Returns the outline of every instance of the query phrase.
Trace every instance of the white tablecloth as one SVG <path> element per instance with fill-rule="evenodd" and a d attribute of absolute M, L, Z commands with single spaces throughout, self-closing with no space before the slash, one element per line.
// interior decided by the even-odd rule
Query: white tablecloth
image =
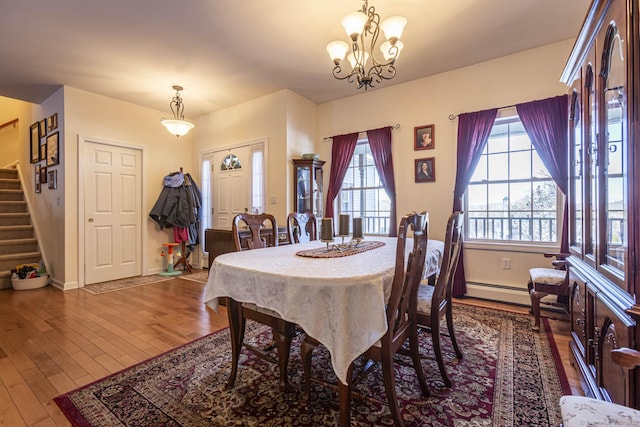
<path fill-rule="evenodd" d="M 286 320 L 299 325 L 309 334 L 328 348 L 335 373 L 342 382 L 347 383 L 347 371 L 351 362 L 382 337 L 387 328 L 385 309 L 385 302 L 389 295 L 394 271 L 396 238 L 376 237 L 370 240 L 385 242 L 384 246 L 355 255 L 331 258 L 312 258 L 297 256 L 295 252 L 327 245 L 319 241 L 225 254 L 216 257 L 212 265 L 205 292 L 205 303 L 216 311 L 218 307 L 218 297 L 228 296 L 240 302 L 247 302 L 276 311 Z M 413 246 L 408 240 L 407 253 Z"/>

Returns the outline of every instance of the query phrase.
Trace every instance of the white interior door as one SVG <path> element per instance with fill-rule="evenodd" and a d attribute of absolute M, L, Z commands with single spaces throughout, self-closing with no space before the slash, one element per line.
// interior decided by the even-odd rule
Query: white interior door
<path fill-rule="evenodd" d="M 141 275 L 141 214 L 142 194 L 141 181 L 142 167 L 141 162 L 142 156 L 140 150 L 124 147 L 92 142 L 86 142 L 84 146 L 84 196 L 85 284 L 89 284 Z"/>
<path fill-rule="evenodd" d="M 213 193 L 212 197 L 213 227 L 226 229 L 231 227 L 231 220 L 239 213 L 250 210 L 251 178 L 251 167 L 250 146 L 245 146 L 214 153 L 212 164 L 212 185 Z"/>

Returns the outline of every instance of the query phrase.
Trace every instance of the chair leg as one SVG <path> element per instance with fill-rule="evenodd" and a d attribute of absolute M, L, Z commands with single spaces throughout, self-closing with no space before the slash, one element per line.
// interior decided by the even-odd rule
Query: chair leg
<path fill-rule="evenodd" d="M 451 302 L 449 302 L 447 306 L 446 317 L 447 322 L 447 326 L 452 343 L 455 353 L 458 359 L 463 359 L 463 354 L 459 347 L 455 336 L 455 332 L 453 322 L 453 312 Z"/>
<path fill-rule="evenodd" d="M 430 397 L 430 392 L 425 379 L 423 370 L 421 362 L 421 357 L 419 351 L 417 327 L 412 331 L 409 342 L 410 346 L 410 351 L 413 362 L 414 368 L 416 370 L 423 397 Z"/>
<path fill-rule="evenodd" d="M 441 346 L 440 337 L 440 320 L 436 312 L 436 318 L 432 319 L 431 326 L 432 343 L 437 363 L 443 380 L 446 387 L 451 387 L 451 382 L 446 371 L 446 367 L 444 363 Z"/>
<path fill-rule="evenodd" d="M 305 338 L 302 342 L 300 348 L 300 353 L 304 371 L 304 375 L 306 388 L 303 400 L 308 401 L 310 400 L 311 378 L 311 366 L 313 351 L 317 345 Z"/>
<path fill-rule="evenodd" d="M 531 287 L 530 293 L 532 308 L 534 319 L 534 323 L 532 327 L 532 331 L 539 332 L 540 330 L 540 300 L 549 294 L 547 293 L 536 292 L 535 287 Z"/>
<path fill-rule="evenodd" d="M 227 309 L 230 329 L 232 352 L 232 362 L 230 375 L 225 388 L 229 389 L 233 387 L 237 374 L 238 365 L 245 329 L 245 324 L 242 312 L 242 308 L 240 304 L 230 298 L 226 301 L 228 305 Z"/>
<path fill-rule="evenodd" d="M 397 399 L 395 385 L 395 375 L 393 361 L 393 355 L 388 352 L 384 352 L 381 359 L 383 376 L 386 394 L 391 413 L 396 427 L 403 427 L 404 425 L 400 414 L 400 410 Z"/>
<path fill-rule="evenodd" d="M 338 383 L 338 387 L 340 410 L 340 427 L 349 427 L 350 425 L 351 390 L 349 385 L 344 384 L 339 379 Z M 353 364 L 348 369 L 347 377 L 351 382 L 352 380 Z"/>

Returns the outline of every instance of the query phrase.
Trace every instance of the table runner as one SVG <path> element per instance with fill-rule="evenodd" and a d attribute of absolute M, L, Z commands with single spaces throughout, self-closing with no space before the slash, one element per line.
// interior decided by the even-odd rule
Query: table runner
<path fill-rule="evenodd" d="M 295 254 L 298 256 L 314 258 L 333 258 L 353 255 L 377 248 L 385 245 L 385 243 L 376 241 L 370 241 L 366 242 L 362 242 L 357 246 L 335 245 L 335 248 L 328 251 L 326 247 L 317 248 L 299 251 Z"/>

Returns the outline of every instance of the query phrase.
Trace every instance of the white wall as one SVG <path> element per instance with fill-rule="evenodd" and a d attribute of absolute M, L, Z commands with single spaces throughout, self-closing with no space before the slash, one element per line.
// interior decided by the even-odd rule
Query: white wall
<path fill-rule="evenodd" d="M 59 174 L 64 170 L 64 180 L 59 178 L 59 192 L 63 199 L 62 218 L 55 221 L 55 226 L 64 229 L 64 273 L 55 272 L 55 278 L 65 288 L 77 287 L 79 276 L 78 254 L 79 249 L 78 240 L 78 219 L 79 187 L 78 182 L 82 179 L 78 175 L 79 163 L 78 142 L 80 136 L 140 148 L 143 153 L 142 207 L 143 219 L 143 275 L 164 270 L 164 261 L 160 256 L 164 243 L 173 241 L 172 229 L 160 230 L 157 224 L 147 215 L 155 203 L 163 187 L 163 176 L 182 167 L 194 177 L 191 134 L 178 138 L 168 133 L 160 123 L 161 117 L 166 116 L 166 112 L 158 111 L 94 94 L 73 88 L 64 87 L 64 111 L 59 121 L 64 124 L 64 136 L 61 140 L 62 157 Z M 60 263 L 56 259 L 55 266 Z"/>
<path fill-rule="evenodd" d="M 401 128 L 392 132 L 398 216 L 410 211 L 427 209 L 430 213 L 430 238 L 442 239 L 447 218 L 452 211 L 456 164 L 457 120 L 448 120 L 449 115 L 476 111 L 554 96 L 568 92 L 566 86 L 558 81 L 573 44 L 572 40 L 558 43 L 430 77 L 373 91 L 318 106 L 318 151 L 323 159 L 330 160 L 331 142 L 322 142 L 322 137 L 366 130 L 399 123 Z M 465 250 L 465 262 L 467 281 L 515 288 L 515 302 L 529 303 L 526 288 L 528 269 L 534 264 L 547 266 L 549 262 L 540 255 L 480 250 Z M 436 181 L 432 183 L 414 183 L 414 160 L 423 157 L 436 157 Z M 435 124 L 435 149 L 414 152 L 414 127 Z M 512 270 L 501 270 L 501 259 L 506 256 L 511 258 Z M 398 73 L 402 73 L 402 63 L 398 62 Z M 476 295 L 488 298 L 494 297 L 490 294 Z M 324 176 L 328 177 L 329 163 Z"/>

